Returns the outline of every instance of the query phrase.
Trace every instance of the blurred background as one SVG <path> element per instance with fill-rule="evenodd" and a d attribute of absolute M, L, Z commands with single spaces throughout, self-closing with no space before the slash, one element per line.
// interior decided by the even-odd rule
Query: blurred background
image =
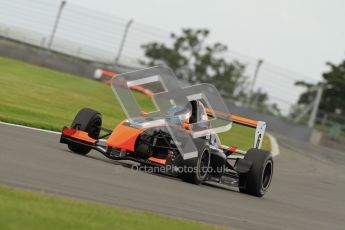
<path fill-rule="evenodd" d="M 343 133 L 345 122 L 345 72 L 344 49 L 345 33 L 341 26 L 345 16 L 340 12 L 345 6 L 344 1 L 283 1 L 265 1 L 258 3 L 251 1 L 218 1 L 214 3 L 176 1 L 167 3 L 159 1 L 90 1 L 72 0 L 68 1 L 18 0 L 7 1 L 0 0 L 0 55 L 11 57 L 54 69 L 90 78 L 94 78 L 94 72 L 99 69 L 120 73 L 165 63 L 171 67 L 182 81 L 191 84 L 205 82 L 215 84 L 229 104 L 230 111 L 237 114 L 267 121 L 271 132 L 281 135 L 287 135 L 294 138 L 342 148 L 344 140 Z M 200 4 L 197 12 L 195 4 Z"/>

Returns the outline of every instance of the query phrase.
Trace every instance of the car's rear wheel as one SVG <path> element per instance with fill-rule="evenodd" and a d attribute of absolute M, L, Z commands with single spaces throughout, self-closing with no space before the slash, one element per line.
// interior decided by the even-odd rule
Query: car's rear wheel
<path fill-rule="evenodd" d="M 101 130 L 102 122 L 102 117 L 100 113 L 94 110 L 88 108 L 84 108 L 79 111 L 74 120 L 72 123 L 71 127 L 83 131 L 87 132 L 90 137 L 94 139 L 98 139 Z M 69 145 L 68 143 L 68 148 L 72 151 L 78 154 L 85 155 L 90 152 L 91 148 L 91 147 L 76 143 L 70 143 Z"/>
<path fill-rule="evenodd" d="M 198 151 L 198 157 L 193 159 L 190 159 L 186 160 L 183 169 L 184 171 L 180 174 L 180 178 L 184 181 L 195 184 L 199 184 L 203 182 L 206 178 L 208 174 L 210 166 L 211 154 L 210 149 L 206 141 L 201 139 L 196 139 L 195 138 L 194 143 Z"/>
<path fill-rule="evenodd" d="M 253 163 L 249 172 L 244 174 L 240 174 L 240 186 L 239 188 L 240 192 L 248 194 L 259 197 L 262 197 L 266 192 L 270 185 L 272 179 L 273 173 L 273 161 L 272 156 L 269 152 L 257 149 L 250 149 L 245 155 L 244 159 Z"/>

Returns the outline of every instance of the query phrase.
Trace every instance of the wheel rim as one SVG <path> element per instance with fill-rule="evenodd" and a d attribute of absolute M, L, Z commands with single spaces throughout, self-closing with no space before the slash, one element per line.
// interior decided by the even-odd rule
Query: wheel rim
<path fill-rule="evenodd" d="M 272 178 L 273 170 L 273 164 L 271 160 L 270 160 L 266 162 L 263 173 L 262 180 L 262 190 L 265 191 L 269 186 Z"/>

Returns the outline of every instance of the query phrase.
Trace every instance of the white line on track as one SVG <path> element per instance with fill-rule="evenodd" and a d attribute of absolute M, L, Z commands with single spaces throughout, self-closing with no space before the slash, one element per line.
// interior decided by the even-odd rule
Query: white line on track
<path fill-rule="evenodd" d="M 268 136 L 268 137 L 270 141 L 271 147 L 271 152 L 273 157 L 274 157 L 280 154 L 279 144 L 278 143 L 276 138 L 272 135 L 268 133 L 265 134 Z"/>
<path fill-rule="evenodd" d="M 14 124 L 3 122 L 0 121 L 0 124 L 3 124 L 4 125 L 16 127 L 28 129 L 38 131 L 49 133 L 56 134 L 60 135 L 62 133 L 60 132 L 59 132 L 47 130 L 36 128 L 31 127 L 27 126 Z"/>
<path fill-rule="evenodd" d="M 270 141 L 271 145 L 271 152 L 273 157 L 274 157 L 280 154 L 279 145 L 276 138 L 272 135 L 268 133 L 266 133 Z M 3 122 L 0 121 L 0 124 L 16 127 L 23 128 L 27 129 L 32 130 L 49 133 L 59 135 L 62 133 L 60 132 L 59 132 L 47 130 L 36 128 L 31 127 L 27 126 L 14 124 Z"/>

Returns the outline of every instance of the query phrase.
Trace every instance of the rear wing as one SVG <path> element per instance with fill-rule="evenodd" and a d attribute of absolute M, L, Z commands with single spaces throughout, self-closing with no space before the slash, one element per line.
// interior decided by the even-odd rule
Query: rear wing
<path fill-rule="evenodd" d="M 256 148 L 260 149 L 263 141 L 266 128 L 266 122 L 262 121 L 259 121 L 239 116 L 235 115 L 228 114 L 220 112 L 214 111 L 206 107 L 206 111 L 208 115 L 209 116 L 213 117 L 211 116 L 217 115 L 218 120 L 219 119 L 223 119 L 221 118 L 228 120 L 230 119 L 233 123 L 248 127 L 255 129 L 255 136 L 253 144 L 253 147 Z"/>

